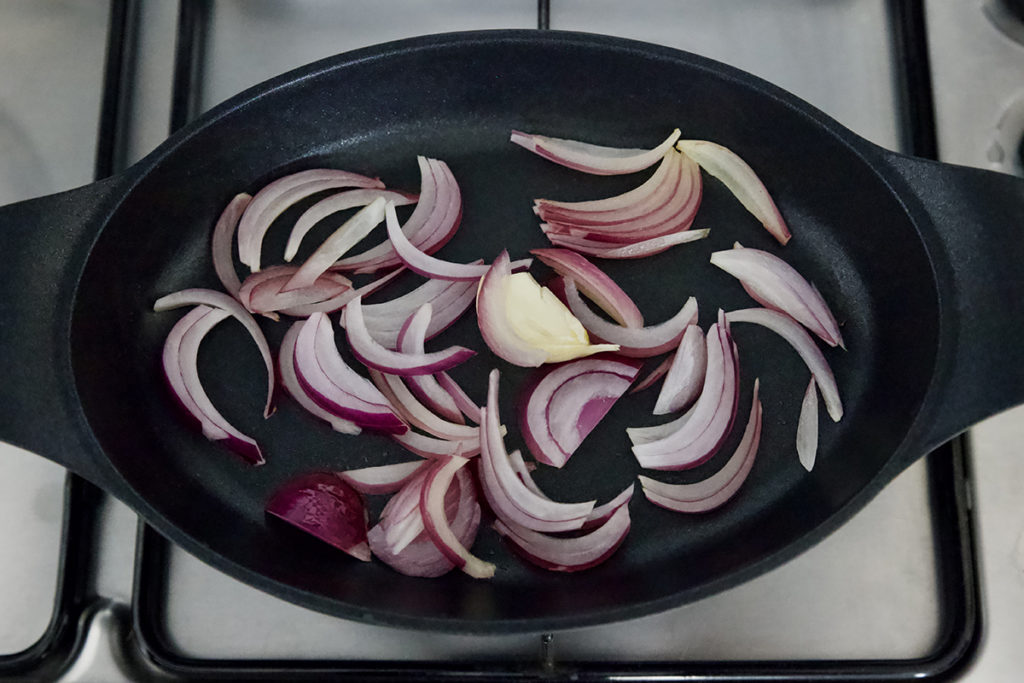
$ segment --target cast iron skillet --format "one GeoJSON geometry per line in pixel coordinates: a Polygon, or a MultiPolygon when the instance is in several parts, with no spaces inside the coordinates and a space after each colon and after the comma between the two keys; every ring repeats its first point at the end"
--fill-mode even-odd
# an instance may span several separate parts
{"type": "MultiPolygon", "coordinates": [[[[85,188],[0,208],[0,353],[5,371],[0,387],[0,436],[75,470],[122,499],[171,540],[230,575],[293,602],[346,618],[422,629],[503,632],[566,628],[642,615],[691,601],[751,578],[803,551],[841,524],[918,457],[980,419],[1024,400],[1024,283],[1023,182],[1011,177],[913,159],[878,148],[777,87],[723,65],[676,50],[592,35],[504,31],[435,36],[393,43],[331,58],[265,83],[212,110],[123,174],[85,188]],[[809,475],[798,465],[793,446],[796,417],[808,374],[791,349],[764,329],[735,325],[744,385],[736,434],[717,459],[682,478],[706,475],[731,453],[746,416],[753,377],[762,378],[766,426],[758,462],[740,495],[717,513],[686,517],[653,507],[638,494],[632,502],[633,530],[619,553],[598,569],[574,575],[549,574],[519,562],[487,528],[475,548],[499,567],[493,581],[475,581],[457,572],[432,582],[400,576],[379,563],[359,563],[264,519],[263,506],[272,489],[299,473],[408,459],[380,436],[345,437],[329,432],[286,401],[268,422],[260,418],[265,375],[256,350],[238,325],[220,325],[204,346],[201,368],[213,399],[229,419],[263,443],[269,463],[254,469],[190,430],[176,413],[157,369],[161,344],[180,312],[152,313],[156,297],[189,286],[217,286],[207,249],[212,223],[230,197],[289,172],[324,164],[380,176],[392,186],[417,189],[416,153],[446,159],[465,191],[464,226],[442,255],[455,260],[492,259],[503,246],[518,255],[544,243],[529,201],[537,195],[565,199],[605,196],[637,184],[637,178],[595,178],[560,168],[507,143],[510,128],[621,146],[652,146],[674,127],[736,149],[760,173],[794,231],[791,245],[780,248],[717,182],[709,179],[696,225],[712,228],[711,238],[638,262],[603,262],[654,322],[666,318],[691,294],[698,296],[704,325],[720,306],[727,310],[752,305],[735,281],[707,264],[708,253],[737,241],[781,254],[821,288],[842,323],[849,351],[828,350],[847,411],[839,425],[824,420],[817,466],[809,475]]],[[[541,483],[564,499],[607,498],[633,480],[638,470],[622,428],[649,422],[654,392],[620,404],[561,472],[543,472],[541,483]]],[[[503,371],[503,416],[518,447],[514,391],[528,373],[498,362],[503,371]]],[[[485,351],[457,374],[482,399],[486,372],[497,361],[485,351]]],[[[483,348],[471,314],[439,341],[483,348]]],[[[265,261],[280,253],[286,231],[279,227],[268,242],[265,261]]],[[[273,345],[285,326],[266,324],[273,345]]]]}

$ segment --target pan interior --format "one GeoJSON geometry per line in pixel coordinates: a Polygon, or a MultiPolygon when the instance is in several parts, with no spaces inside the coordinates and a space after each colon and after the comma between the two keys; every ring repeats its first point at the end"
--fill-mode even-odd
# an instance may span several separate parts
{"type": "MultiPolygon", "coordinates": [[[[76,384],[89,422],[115,468],[146,501],[160,526],[194,552],[237,576],[317,609],[364,620],[439,628],[547,628],[597,622],[654,610],[704,595],[804,538],[864,489],[899,445],[918,409],[932,370],[937,336],[936,299],[931,269],[914,226],[885,182],[844,137],[819,125],[814,114],[772,88],[681,53],[592,38],[521,38],[444,40],[323,65],[217,110],[174,147],[162,149],[110,219],[90,257],[77,293],[71,341],[76,384]],[[662,478],[686,482],[712,473],[729,457],[745,424],[754,377],[761,378],[765,420],[761,451],[748,481],[735,500],[711,514],[686,516],[655,508],[638,492],[632,503],[633,530],[621,550],[606,565],[574,576],[544,572],[521,563],[489,529],[482,529],[475,550],[499,566],[493,581],[474,581],[456,572],[433,582],[400,576],[378,562],[360,563],[264,519],[263,506],[272,491],[293,476],[315,469],[343,469],[410,459],[400,448],[379,436],[348,437],[332,433],[284,398],[272,419],[261,418],[266,379],[258,353],[239,324],[228,322],[215,329],[201,349],[200,368],[207,390],[228,420],[263,444],[268,463],[255,469],[195,433],[182,421],[163,384],[158,366],[163,340],[181,312],[152,313],[153,300],[185,287],[217,287],[208,248],[212,224],[229,199],[291,171],[327,165],[379,176],[390,186],[417,191],[417,153],[445,160],[462,186],[464,201],[463,227],[439,256],[458,261],[494,257],[504,247],[517,257],[546,244],[531,210],[532,198],[582,199],[608,196],[635,186],[650,172],[617,178],[588,176],[553,165],[507,142],[512,128],[618,146],[652,147],[677,125],[687,137],[714,140],[737,151],[760,173],[795,235],[788,247],[780,247],[718,182],[705,176],[704,199],[694,226],[711,228],[711,237],[641,261],[598,262],[635,300],[651,324],[673,315],[690,294],[698,298],[704,327],[717,312],[754,305],[732,278],[708,264],[709,253],[739,242],[781,255],[818,286],[842,323],[848,351],[827,349],[847,411],[838,425],[823,417],[817,466],[808,475],[793,450],[796,419],[809,374],[792,349],[766,330],[736,324],[743,389],[734,435],[716,458],[696,470],[662,478]]],[[[639,472],[623,428],[653,423],[654,389],[620,402],[560,472],[541,467],[537,479],[555,498],[605,500],[631,483],[639,472]]],[[[481,352],[453,374],[481,401],[488,369],[502,369],[502,418],[509,427],[508,447],[523,447],[516,416],[517,391],[531,372],[494,359],[481,341],[472,312],[433,343],[433,349],[460,342],[481,352]]],[[[270,231],[263,261],[279,262],[292,210],[270,231]]],[[[287,326],[260,320],[274,348],[287,326]]],[[[376,301],[419,283],[410,275],[376,301]]]]}

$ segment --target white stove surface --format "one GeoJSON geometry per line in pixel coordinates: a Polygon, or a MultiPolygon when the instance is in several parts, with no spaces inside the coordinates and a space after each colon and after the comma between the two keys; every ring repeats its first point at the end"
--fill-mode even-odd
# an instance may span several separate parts
{"type": "MultiPolygon", "coordinates": [[[[925,468],[918,462],[838,532],[802,556],[756,580],[690,606],[619,625],[558,633],[556,658],[672,659],[909,658],[931,651],[939,623],[925,468]]],[[[863,136],[892,149],[897,146],[891,58],[884,0],[692,1],[683,6],[671,1],[552,0],[551,27],[617,34],[690,50],[754,72],[805,98],[863,136]]],[[[0,201],[7,202],[68,188],[90,180],[99,101],[107,7],[101,0],[58,2],[0,4],[0,98],[0,201]]],[[[481,637],[431,635],[361,625],[313,613],[250,589],[175,549],[171,554],[167,633],[178,650],[192,657],[457,659],[483,655],[535,658],[537,636],[481,637]]],[[[324,56],[402,36],[471,28],[533,27],[537,18],[534,0],[416,2],[220,0],[213,3],[203,104],[208,107],[261,80],[324,56]]],[[[941,149],[945,160],[984,166],[1011,159],[992,160],[993,134],[1015,139],[1013,103],[1024,93],[1024,49],[987,19],[982,0],[927,3],[941,149]],[[975,62],[989,66],[991,78],[972,76],[975,62]]],[[[982,550],[985,637],[967,678],[984,681],[1014,680],[1023,660],[1018,641],[1024,629],[1024,514],[1019,502],[1024,486],[1024,409],[1016,409],[972,429],[974,480],[982,550]]],[[[49,621],[60,529],[62,470],[25,453],[0,445],[0,624],[0,652],[17,652],[36,640],[49,621]]],[[[166,137],[177,3],[149,1],[142,4],[139,69],[130,129],[131,157],[139,158],[166,137]]],[[[136,516],[114,500],[104,509],[97,593],[122,606],[130,600],[136,516]]],[[[108,635],[117,608],[97,612],[85,648],[64,681],[131,680],[108,635]]]]}

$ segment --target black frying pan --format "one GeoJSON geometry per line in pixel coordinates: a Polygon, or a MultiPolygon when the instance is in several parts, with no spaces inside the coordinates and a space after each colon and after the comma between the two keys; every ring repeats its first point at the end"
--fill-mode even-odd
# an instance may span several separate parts
{"type": "MultiPolygon", "coordinates": [[[[502,632],[571,627],[642,615],[703,597],[759,574],[804,550],[840,525],[918,457],[980,419],[1024,400],[1024,230],[1024,181],[910,158],[875,147],[796,98],[752,76],[683,52],[617,39],[575,34],[504,31],[437,36],[393,43],[332,58],[263,84],[219,106],[121,175],[80,189],[0,209],[0,354],[5,372],[0,387],[0,436],[75,470],[125,501],[166,536],[217,568],[284,599],[346,618],[416,628],[502,632]],[[461,183],[465,199],[463,228],[441,255],[454,260],[491,259],[504,246],[516,255],[545,244],[529,202],[536,195],[567,199],[606,196],[636,184],[636,178],[592,178],[552,165],[508,143],[511,128],[620,146],[650,146],[674,127],[734,148],[761,174],[795,235],[782,250],[717,182],[709,179],[697,224],[712,229],[710,238],[640,262],[603,262],[653,322],[670,316],[690,293],[698,296],[705,325],[716,311],[751,305],[736,282],[707,264],[707,255],[737,240],[781,254],[818,285],[842,322],[849,352],[828,350],[847,410],[841,424],[824,423],[816,470],[805,474],[794,453],[795,420],[808,374],[793,352],[764,329],[735,325],[744,386],[741,415],[745,417],[754,376],[762,377],[766,427],[758,461],[740,496],[712,515],[682,516],[653,507],[638,494],[631,505],[634,527],[621,551],[600,568],[572,576],[542,572],[516,560],[489,529],[482,532],[475,549],[499,567],[493,581],[475,581],[456,572],[432,581],[402,577],[379,563],[362,564],[266,520],[262,508],[271,491],[297,473],[408,459],[382,436],[344,437],[328,431],[287,401],[269,422],[261,419],[264,372],[256,350],[238,325],[221,325],[207,341],[200,366],[212,397],[231,421],[263,443],[269,463],[254,469],[192,431],[180,419],[157,371],[162,341],[180,313],[152,313],[151,304],[159,295],[191,286],[217,286],[207,248],[212,222],[231,196],[288,172],[325,164],[380,176],[392,186],[417,189],[416,153],[445,159],[461,183]]],[[[648,423],[655,392],[617,407],[561,472],[542,472],[542,483],[565,499],[608,498],[638,474],[623,428],[648,423]]],[[[501,366],[510,445],[520,445],[513,407],[525,370],[501,366]]],[[[494,358],[483,352],[457,374],[478,398],[494,358]]],[[[440,341],[483,347],[470,314],[440,341]]],[[[738,433],[717,458],[688,477],[705,475],[729,455],[738,433]]],[[[280,254],[285,230],[273,230],[265,254],[280,254]]],[[[273,344],[285,327],[265,324],[273,344]]]]}

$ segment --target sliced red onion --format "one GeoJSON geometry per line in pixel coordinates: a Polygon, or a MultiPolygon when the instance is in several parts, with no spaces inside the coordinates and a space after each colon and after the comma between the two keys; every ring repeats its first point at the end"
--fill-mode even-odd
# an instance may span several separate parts
{"type": "Polygon", "coordinates": [[[513,364],[525,367],[538,367],[547,360],[549,354],[544,350],[527,344],[514,332],[506,315],[508,279],[511,275],[510,262],[507,252],[502,251],[480,282],[476,297],[476,311],[481,334],[488,347],[501,358],[513,364]]]}
{"type": "MultiPolygon", "coordinates": [[[[427,340],[433,338],[457,320],[473,303],[476,293],[476,283],[430,280],[414,290],[394,299],[380,303],[363,305],[362,310],[365,323],[372,337],[383,346],[392,349],[397,348],[398,335],[407,320],[425,303],[432,303],[432,315],[426,336],[427,340]]],[[[340,324],[345,326],[345,318],[343,314],[340,324]]]]}
{"type": "Polygon", "coordinates": [[[261,278],[265,274],[275,273],[271,267],[250,275],[242,286],[239,298],[250,312],[270,316],[273,312],[304,306],[316,305],[335,298],[344,293],[352,291],[350,281],[340,274],[328,272],[321,275],[312,286],[286,292],[281,291],[290,280],[293,273],[283,273],[261,278]]]}
{"type": "Polygon", "coordinates": [[[389,350],[374,340],[367,329],[363,316],[360,297],[357,297],[346,305],[346,335],[353,355],[367,366],[390,374],[407,375],[426,375],[447,370],[460,364],[475,355],[475,351],[461,346],[453,346],[438,352],[415,354],[410,354],[389,350]]]}
{"type": "Polygon", "coordinates": [[[669,422],[654,426],[627,428],[627,435],[633,445],[637,445],[659,441],[670,436],[681,429],[693,416],[696,403],[680,416],[669,422]]]}
{"type": "Polygon", "coordinates": [[[360,434],[361,428],[352,421],[340,417],[324,409],[310,397],[302,386],[295,371],[295,350],[296,344],[303,322],[296,322],[287,331],[281,343],[278,356],[278,365],[281,383],[288,392],[305,411],[318,418],[327,422],[336,431],[346,434],[360,434]]]}
{"type": "Polygon", "coordinates": [[[702,390],[707,363],[706,345],[703,332],[696,324],[687,327],[667,374],[653,411],[654,415],[663,415],[683,410],[696,401],[702,390]]]}
{"type": "Polygon", "coordinates": [[[662,323],[638,329],[634,328],[626,328],[604,320],[590,309],[582,300],[575,286],[571,281],[567,281],[564,286],[569,309],[591,334],[606,342],[620,345],[620,355],[632,357],[650,357],[665,353],[678,346],[684,336],[686,328],[697,321],[698,307],[696,300],[692,297],[688,298],[684,305],[676,315],[662,323]]]}
{"type": "Polygon", "coordinates": [[[251,195],[244,193],[237,195],[231,200],[218,219],[213,230],[211,249],[213,264],[216,273],[226,291],[233,296],[237,296],[241,283],[234,266],[232,254],[232,249],[235,232],[240,218],[252,199],[251,195]]]}
{"type": "Polygon", "coordinates": [[[383,221],[386,202],[382,197],[378,197],[350,218],[320,245],[299,269],[283,289],[285,292],[309,287],[339,259],[383,221]]]}
{"type": "Polygon", "coordinates": [[[353,208],[366,206],[376,199],[381,198],[398,206],[408,205],[416,202],[418,196],[394,190],[368,189],[357,189],[338,193],[321,200],[305,211],[296,222],[291,231],[284,253],[284,260],[290,262],[294,259],[306,234],[318,223],[333,214],[353,208]]]}
{"type": "Polygon", "coordinates": [[[829,414],[836,423],[843,417],[843,408],[835,378],[829,365],[824,356],[813,340],[799,324],[787,315],[773,310],[762,308],[752,308],[727,312],[726,317],[730,323],[753,323],[766,327],[782,337],[796,350],[811,372],[815,379],[829,414]]]}
{"type": "Polygon", "coordinates": [[[226,311],[244,326],[256,344],[264,361],[268,376],[268,389],[264,417],[268,417],[273,413],[274,363],[268,343],[255,319],[237,300],[224,293],[206,289],[186,289],[162,297],[154,303],[154,311],[161,312],[188,305],[205,305],[226,311]]]}
{"type": "Polygon", "coordinates": [[[799,461],[809,473],[814,466],[818,444],[818,394],[814,377],[812,376],[803,399],[798,421],[796,437],[796,445],[799,461]]]}
{"type": "Polygon", "coordinates": [[[679,430],[658,441],[634,445],[632,449],[640,466],[650,469],[676,470],[693,468],[708,460],[718,451],[731,429],[735,416],[739,392],[738,360],[728,325],[723,313],[719,310],[719,322],[711,326],[707,334],[707,370],[703,388],[692,415],[679,430]]]}
{"type": "Polygon", "coordinates": [[[280,312],[290,316],[304,318],[317,312],[326,313],[332,313],[342,308],[356,296],[366,297],[383,287],[402,273],[405,269],[399,268],[368,283],[356,289],[349,289],[331,298],[318,303],[282,308],[280,312]]]}
{"type": "Polygon", "coordinates": [[[484,561],[471,553],[462,543],[449,524],[445,509],[445,495],[451,485],[455,473],[470,461],[457,456],[450,456],[438,461],[430,470],[421,493],[421,512],[427,533],[444,556],[472,578],[492,578],[496,569],[495,565],[484,561]]]}
{"type": "Polygon", "coordinates": [[[764,185],[750,166],[731,150],[709,141],[697,140],[680,140],[676,145],[677,149],[695,161],[705,171],[722,182],[751,214],[755,216],[780,243],[784,245],[790,240],[791,234],[781,214],[764,185]]]}
{"type": "MultiPolygon", "coordinates": [[[[585,254],[608,259],[635,259],[642,258],[660,253],[674,246],[699,240],[705,238],[710,233],[709,229],[683,231],[661,236],[622,246],[609,245],[609,243],[586,238],[563,235],[556,232],[545,231],[550,241],[556,245],[566,247],[585,254]]],[[[541,224],[543,230],[547,224],[541,224]]]]}
{"type": "Polygon", "coordinates": [[[371,368],[369,372],[376,386],[401,415],[411,424],[436,437],[451,441],[466,441],[480,438],[478,427],[450,422],[438,416],[417,400],[400,377],[381,373],[371,368]]]}
{"type": "Polygon", "coordinates": [[[304,322],[296,340],[295,353],[295,370],[302,389],[321,407],[338,416],[352,421],[363,428],[389,433],[405,433],[409,428],[395,413],[388,401],[373,384],[350,368],[341,357],[335,345],[333,329],[325,314],[315,313],[304,322]]]}
{"type": "Polygon", "coordinates": [[[567,249],[535,249],[530,252],[560,275],[575,282],[578,289],[621,325],[628,327],[643,327],[643,316],[634,302],[611,278],[581,255],[567,249]]]}
{"type": "Polygon", "coordinates": [[[442,372],[436,376],[439,385],[450,394],[461,412],[472,421],[478,424],[481,424],[480,406],[469,397],[458,383],[446,373],[442,372]]]}
{"type": "MultiPolygon", "coordinates": [[[[463,416],[455,399],[450,392],[443,388],[434,375],[411,375],[407,377],[408,387],[425,406],[447,420],[457,423],[465,423],[463,416]]],[[[398,350],[406,354],[425,354],[425,338],[432,314],[431,304],[426,303],[411,316],[400,332],[397,342],[398,350]]]]}
{"type": "Polygon", "coordinates": [[[831,346],[844,346],[839,327],[831,311],[819,292],[786,262],[774,255],[764,251],[747,248],[736,248],[712,253],[710,262],[737,278],[752,297],[765,307],[785,313],[802,324],[831,346]]]}
{"type": "Polygon", "coordinates": [[[731,499],[743,484],[752,467],[758,450],[762,426],[762,407],[758,397],[759,382],[755,381],[751,412],[740,443],[734,453],[720,470],[706,479],[690,484],[667,484],[642,475],[639,477],[645,496],[652,502],[662,507],[681,512],[700,513],[715,509],[731,499]]]}
{"type": "Polygon", "coordinates": [[[337,472],[336,475],[358,492],[368,495],[380,495],[393,493],[399,490],[414,476],[428,465],[427,461],[418,460],[402,463],[349,470],[337,472]]]}
{"type": "Polygon", "coordinates": [[[668,356],[660,363],[645,377],[635,384],[628,393],[632,394],[640,392],[652,386],[663,376],[667,373],[674,360],[674,354],[668,356]]]}
{"type": "Polygon", "coordinates": [[[544,498],[550,498],[541,490],[532,477],[531,471],[537,467],[536,463],[526,463],[520,450],[514,450],[508,454],[509,462],[516,474],[527,488],[537,495],[544,498]]]}
{"type": "Polygon", "coordinates": [[[416,474],[389,500],[381,514],[381,524],[384,528],[385,534],[384,538],[390,550],[396,553],[401,553],[411,543],[425,533],[420,505],[421,491],[431,468],[428,467],[416,474]]]}
{"type": "Polygon", "coordinates": [[[533,456],[540,462],[556,467],[562,467],[592,430],[630,386],[639,372],[640,362],[601,357],[581,359],[553,367],[538,380],[520,403],[522,415],[520,420],[523,437],[533,456]]]}
{"type": "Polygon", "coordinates": [[[628,505],[622,505],[600,526],[584,535],[576,537],[555,537],[533,531],[500,519],[495,522],[494,527],[499,533],[513,543],[526,559],[540,567],[554,571],[573,572],[591,568],[607,560],[624,541],[630,528],[630,519],[628,505]]]}
{"type": "Polygon", "coordinates": [[[468,458],[478,455],[481,450],[480,439],[479,435],[470,439],[452,440],[436,438],[419,434],[410,430],[404,434],[391,436],[394,440],[413,453],[427,459],[437,459],[449,455],[458,455],[468,458]]]}
{"type": "Polygon", "coordinates": [[[680,131],[676,128],[667,139],[653,149],[629,149],[608,147],[578,141],[525,133],[515,130],[511,132],[510,141],[546,159],[575,170],[598,175],[615,175],[633,173],[647,168],[656,163],[669,151],[680,136],[680,131]]]}
{"type": "Polygon", "coordinates": [[[361,497],[357,491],[333,474],[324,472],[311,474],[289,482],[275,492],[266,505],[266,513],[277,517],[360,560],[368,562],[371,558],[370,548],[367,542],[368,515],[361,497]]]}
{"type": "Polygon", "coordinates": [[[621,507],[627,506],[633,496],[635,485],[631,483],[627,488],[605,503],[594,508],[583,525],[582,530],[589,530],[597,527],[603,524],[621,507]]]}
{"type": "Polygon", "coordinates": [[[198,348],[202,340],[214,326],[230,315],[225,311],[204,306],[198,306],[176,323],[165,341],[162,358],[165,375],[172,392],[186,412],[197,421],[204,436],[211,441],[222,441],[232,450],[253,464],[259,465],[265,462],[258,444],[253,439],[234,428],[216,409],[203,388],[197,369],[198,348]]]}
{"type": "Polygon", "coordinates": [[[380,180],[345,171],[329,169],[313,169],[288,175],[271,182],[254,195],[253,199],[242,215],[238,228],[238,251],[240,260],[254,272],[260,270],[260,260],[263,238],[273,221],[289,207],[301,200],[314,194],[328,190],[352,187],[369,188],[383,188],[384,184],[380,180]]]}

